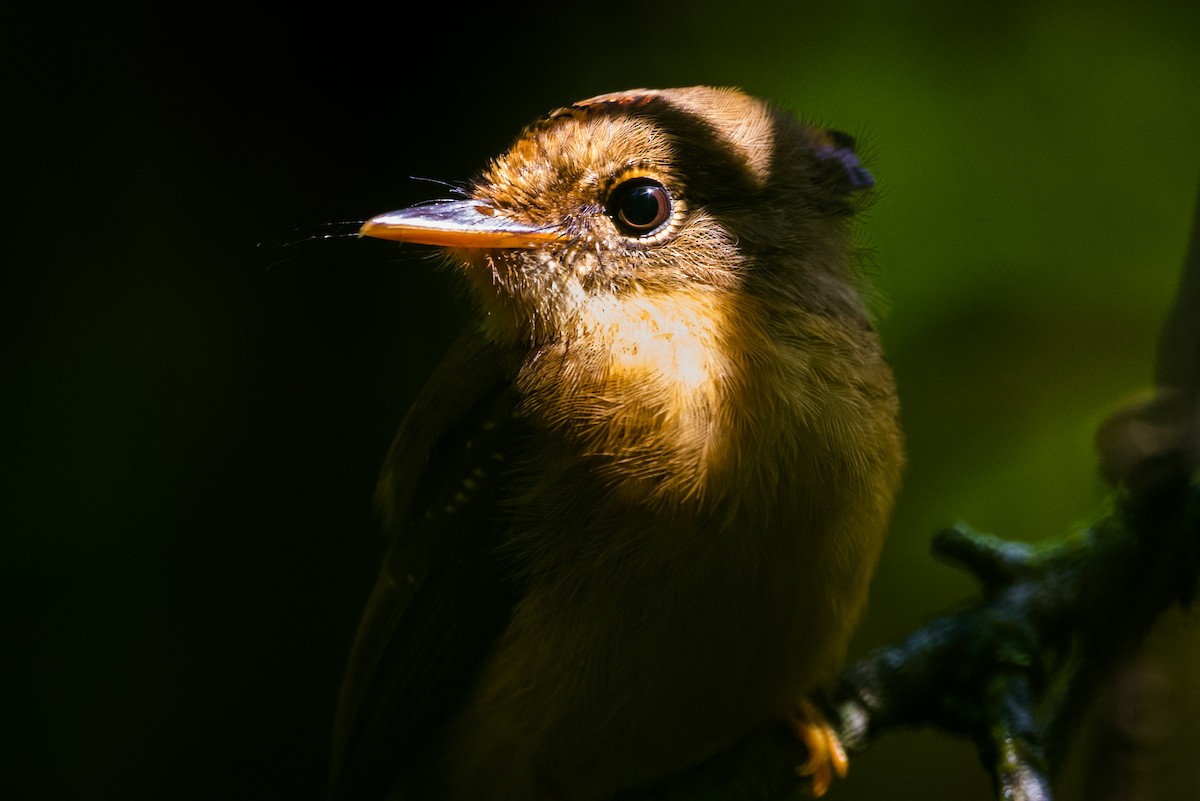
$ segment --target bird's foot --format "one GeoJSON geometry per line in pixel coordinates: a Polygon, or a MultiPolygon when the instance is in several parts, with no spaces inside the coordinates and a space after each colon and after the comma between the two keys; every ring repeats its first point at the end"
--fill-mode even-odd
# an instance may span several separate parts
{"type": "Polygon", "coordinates": [[[796,768],[797,775],[811,780],[811,793],[816,797],[822,797],[832,784],[834,772],[840,778],[845,777],[848,767],[848,760],[845,749],[833,728],[813,703],[803,699],[789,721],[795,734],[804,744],[808,752],[808,759],[796,768]]]}

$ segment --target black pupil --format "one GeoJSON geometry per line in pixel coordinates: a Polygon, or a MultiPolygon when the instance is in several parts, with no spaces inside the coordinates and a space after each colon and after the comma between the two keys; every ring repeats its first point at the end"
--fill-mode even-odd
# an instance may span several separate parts
{"type": "Polygon", "coordinates": [[[646,181],[639,181],[619,187],[615,195],[612,211],[619,225],[626,229],[628,233],[641,234],[656,228],[665,222],[670,212],[670,202],[666,189],[657,183],[646,181]]]}

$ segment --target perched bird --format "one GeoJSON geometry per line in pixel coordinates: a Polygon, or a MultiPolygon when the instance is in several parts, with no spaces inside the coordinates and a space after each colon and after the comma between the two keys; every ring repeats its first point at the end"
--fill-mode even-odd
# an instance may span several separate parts
{"type": "Polygon", "coordinates": [[[822,785],[843,759],[805,698],[836,668],[866,599],[903,463],[894,381],[868,316],[854,254],[851,220],[871,179],[843,134],[803,124],[789,113],[733,89],[695,88],[618,92],[577,103],[536,121],[477,177],[460,199],[427,203],[370,219],[361,230],[366,236],[439,246],[472,290],[479,312],[412,406],[388,455],[377,496],[392,540],[353,647],[335,726],[333,797],[438,801],[599,800],[667,777],[705,760],[771,720],[790,720],[818,753],[808,768],[822,785]]]}

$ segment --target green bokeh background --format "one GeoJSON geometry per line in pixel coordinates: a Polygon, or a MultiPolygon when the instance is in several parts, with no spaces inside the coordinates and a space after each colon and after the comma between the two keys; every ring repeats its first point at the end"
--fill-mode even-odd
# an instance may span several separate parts
{"type": "MultiPolygon", "coordinates": [[[[974,591],[969,581],[927,556],[930,532],[958,519],[1007,536],[1041,540],[1091,516],[1104,494],[1094,470],[1092,430],[1108,409],[1149,384],[1156,336],[1172,296],[1200,180],[1200,6],[1193,2],[1108,4],[1022,1],[999,6],[935,2],[567,4],[490,7],[126,11],[110,8],[15,21],[11,59],[9,185],[16,201],[3,288],[3,575],[8,696],[2,764],[7,798],[321,798],[328,727],[341,666],[382,546],[371,508],[374,475],[402,411],[465,316],[455,284],[414,249],[321,234],[351,230],[337,225],[439,193],[407,176],[465,179],[534,117],[570,101],[621,88],[703,83],[739,86],[860,137],[881,190],[863,228],[882,302],[880,326],[901,387],[910,456],[906,485],[856,652],[894,639],[974,591]]],[[[987,799],[990,788],[969,744],[929,733],[891,734],[858,760],[830,799],[987,799]]],[[[1196,798],[1195,671],[1200,665],[1195,617],[1176,620],[1167,642],[1184,714],[1161,798],[1196,798]]]]}

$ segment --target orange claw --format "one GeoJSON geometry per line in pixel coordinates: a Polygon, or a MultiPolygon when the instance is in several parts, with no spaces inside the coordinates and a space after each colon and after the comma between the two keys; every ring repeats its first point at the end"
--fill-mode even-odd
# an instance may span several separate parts
{"type": "Polygon", "coordinates": [[[844,748],[835,731],[815,705],[807,700],[802,700],[795,714],[789,721],[796,735],[804,744],[808,752],[808,759],[796,768],[797,776],[811,778],[811,792],[816,797],[822,797],[831,786],[834,772],[840,778],[845,778],[848,767],[848,759],[844,748]]]}

